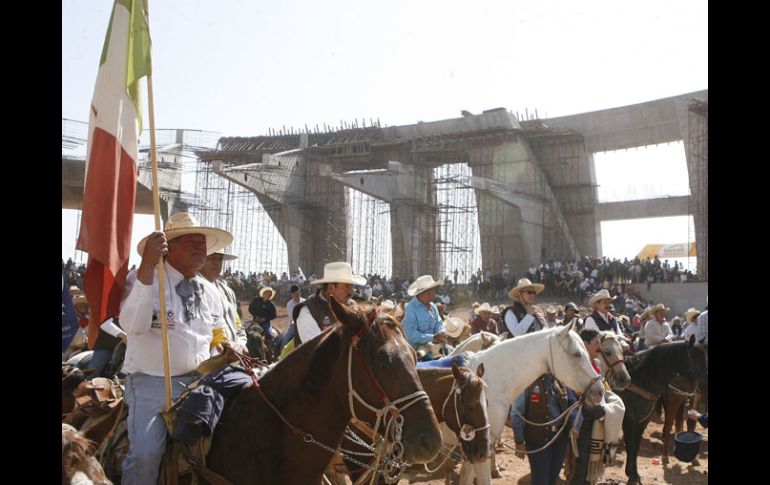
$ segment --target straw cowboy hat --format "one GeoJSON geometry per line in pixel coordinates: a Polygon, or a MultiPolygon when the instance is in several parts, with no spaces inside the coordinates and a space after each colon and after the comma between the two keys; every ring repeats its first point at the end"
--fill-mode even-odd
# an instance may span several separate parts
{"type": "Polygon", "coordinates": [[[493,313],[493,308],[491,307],[490,306],[488,302],[484,302],[484,303],[474,308],[473,312],[477,315],[479,315],[483,312],[493,313]]]}
{"type": "Polygon", "coordinates": [[[652,307],[645,312],[650,318],[654,317],[655,312],[662,310],[662,311],[666,312],[670,311],[670,308],[666,307],[664,304],[660,303],[652,307]]]}
{"type": "Polygon", "coordinates": [[[500,314],[501,312],[501,308],[498,306],[496,305],[491,307],[491,313],[496,314],[500,314]]]}
{"type": "Polygon", "coordinates": [[[440,280],[436,281],[429,275],[422,275],[415,280],[408,288],[407,293],[410,296],[415,296],[435,287],[440,286],[444,284],[444,280],[440,280]]]}
{"type": "Polygon", "coordinates": [[[363,286],[367,284],[367,280],[362,276],[353,274],[351,264],[344,262],[334,262],[325,264],[323,278],[317,280],[311,281],[311,285],[327,283],[348,284],[363,286]]]}
{"type": "Polygon", "coordinates": [[[395,304],[392,300],[388,299],[386,299],[380,303],[380,308],[387,311],[391,310],[395,308],[395,304]]]}
{"type": "MultiPolygon", "coordinates": [[[[181,236],[191,234],[201,234],[206,237],[207,251],[207,255],[215,252],[229,245],[233,241],[233,236],[227,231],[217,228],[201,226],[196,218],[190,214],[183,212],[172,215],[167,221],[164,228],[166,240],[169,241],[181,236]]],[[[149,235],[140,241],[137,247],[138,254],[142,255],[149,235]]]]}
{"type": "Polygon", "coordinates": [[[222,255],[222,261],[228,261],[238,259],[238,256],[232,254],[226,253],[223,250],[219,249],[208,255],[211,255],[218,254],[222,255]]]}
{"type": "Polygon", "coordinates": [[[260,289],[259,294],[260,298],[263,298],[264,293],[269,291],[271,294],[270,300],[274,299],[276,294],[274,289],[271,287],[267,286],[260,289]]]}
{"type": "Polygon", "coordinates": [[[532,289],[538,294],[544,290],[544,285],[536,283],[532,283],[529,279],[525,278],[521,278],[518,282],[517,286],[510,290],[508,294],[508,297],[515,300],[520,292],[525,289],[532,289]]]}
{"type": "Polygon", "coordinates": [[[444,329],[446,334],[451,338],[456,338],[460,336],[463,332],[464,328],[467,324],[460,319],[456,317],[447,317],[444,322],[444,329]]]}
{"type": "Polygon", "coordinates": [[[693,319],[698,316],[701,312],[701,311],[695,308],[691,307],[685,312],[685,316],[686,320],[688,323],[692,323],[693,319]]]}
{"type": "Polygon", "coordinates": [[[596,303],[602,300],[613,300],[617,297],[612,297],[606,289],[603,289],[598,292],[589,300],[589,304],[593,307],[596,303]]]}
{"type": "Polygon", "coordinates": [[[627,327],[630,323],[630,318],[626,315],[621,315],[618,317],[618,321],[619,320],[625,324],[627,327]]]}

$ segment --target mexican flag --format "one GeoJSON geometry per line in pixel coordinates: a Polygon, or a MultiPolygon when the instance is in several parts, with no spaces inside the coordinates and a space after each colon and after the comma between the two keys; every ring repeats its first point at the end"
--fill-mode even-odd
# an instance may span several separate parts
{"type": "Polygon", "coordinates": [[[141,126],[139,80],[151,72],[150,40],[144,0],[115,0],[103,48],[91,106],[81,225],[77,244],[77,248],[89,253],[84,288],[90,309],[88,346],[93,348],[99,331],[99,325],[108,317],[118,313],[128,267],[136,189],[138,142],[141,126]]]}

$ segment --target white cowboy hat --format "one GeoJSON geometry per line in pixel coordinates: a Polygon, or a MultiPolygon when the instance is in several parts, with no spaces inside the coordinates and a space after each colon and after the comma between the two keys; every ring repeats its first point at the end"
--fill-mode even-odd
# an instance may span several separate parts
{"type": "Polygon", "coordinates": [[[516,299],[520,291],[530,288],[534,290],[538,294],[544,290],[544,285],[536,283],[532,283],[529,279],[523,278],[518,281],[518,285],[509,291],[508,296],[511,299],[516,299]]]}
{"type": "Polygon", "coordinates": [[[671,311],[669,310],[671,309],[667,307],[666,308],[664,304],[660,303],[650,308],[645,312],[649,318],[653,318],[655,313],[656,312],[661,310],[665,312],[671,311]]]}
{"type": "Polygon", "coordinates": [[[222,261],[228,261],[238,259],[238,256],[232,254],[226,253],[223,250],[219,249],[209,254],[209,256],[216,254],[218,254],[222,255],[222,261]]]}
{"type": "MultiPolygon", "coordinates": [[[[201,226],[196,218],[190,214],[183,212],[172,215],[167,221],[164,228],[166,240],[170,241],[178,237],[189,234],[201,234],[206,237],[207,251],[207,255],[225,247],[231,243],[233,239],[232,234],[227,231],[221,229],[201,226]]],[[[147,240],[149,235],[141,240],[137,246],[138,253],[142,255],[147,240]]]]}
{"type": "Polygon", "coordinates": [[[546,313],[549,314],[554,314],[554,316],[557,312],[557,310],[553,305],[549,305],[546,309],[546,313]]]}
{"type": "Polygon", "coordinates": [[[380,307],[385,310],[391,310],[395,308],[395,304],[392,300],[388,299],[386,299],[380,303],[380,307]]]}
{"type": "Polygon", "coordinates": [[[265,292],[269,292],[268,291],[272,293],[271,296],[270,300],[274,299],[276,294],[275,290],[271,287],[267,286],[260,289],[259,294],[260,298],[262,298],[265,292]]]}
{"type": "Polygon", "coordinates": [[[618,318],[618,320],[625,322],[626,326],[627,325],[630,323],[630,319],[628,316],[624,315],[620,315],[618,318]]]}
{"type": "Polygon", "coordinates": [[[698,316],[701,312],[701,311],[693,307],[690,307],[685,313],[686,320],[688,323],[692,323],[694,317],[698,316]]]}
{"type": "Polygon", "coordinates": [[[362,286],[367,284],[367,280],[362,276],[352,274],[352,268],[350,264],[345,262],[333,262],[325,264],[323,278],[317,280],[311,281],[311,285],[327,283],[349,284],[362,286]]]}
{"type": "Polygon", "coordinates": [[[493,312],[493,308],[491,308],[488,302],[484,302],[484,303],[474,308],[473,312],[477,315],[479,315],[483,312],[487,312],[491,313],[493,312]]]}
{"type": "Polygon", "coordinates": [[[602,300],[613,300],[617,297],[612,297],[606,289],[602,289],[595,294],[589,301],[589,305],[594,306],[594,304],[602,300]]]}
{"type": "Polygon", "coordinates": [[[501,308],[498,306],[496,305],[491,307],[491,313],[495,314],[499,314],[501,312],[501,308]]]}
{"type": "Polygon", "coordinates": [[[460,336],[466,324],[460,319],[456,317],[447,317],[444,321],[444,328],[445,332],[448,336],[452,338],[456,338],[460,336]]]}
{"type": "Polygon", "coordinates": [[[408,288],[407,293],[410,296],[415,296],[428,290],[435,287],[440,286],[444,284],[444,280],[434,281],[431,275],[422,275],[415,280],[408,288]]]}

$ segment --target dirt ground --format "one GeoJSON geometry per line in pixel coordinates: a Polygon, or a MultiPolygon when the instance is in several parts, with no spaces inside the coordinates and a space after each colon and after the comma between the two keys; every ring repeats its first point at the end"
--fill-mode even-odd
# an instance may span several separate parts
{"type": "MultiPolygon", "coordinates": [[[[708,467],[708,430],[698,426],[696,430],[703,434],[703,441],[698,459],[700,463],[697,467],[678,461],[671,453],[669,465],[651,463],[656,458],[660,463],[662,447],[662,421],[655,415],[644,432],[637,463],[638,468],[643,484],[704,485],[708,483],[707,471],[708,467]]],[[[498,449],[497,462],[501,470],[501,478],[492,480],[494,484],[505,485],[512,484],[527,485],[531,483],[529,467],[527,459],[519,460],[509,448],[498,449]]],[[[625,484],[627,479],[624,470],[626,456],[624,446],[620,445],[614,462],[606,467],[603,479],[616,485],[625,484]]],[[[443,472],[437,472],[431,476],[424,472],[411,479],[410,483],[417,483],[425,485],[445,485],[443,472]]],[[[276,303],[278,319],[273,320],[273,325],[283,332],[288,326],[288,322],[286,308],[276,303]]],[[[466,307],[450,309],[450,315],[465,318],[470,314],[470,305],[466,307]]],[[[502,438],[506,443],[513,444],[513,437],[511,429],[506,427],[502,438]]],[[[458,483],[460,466],[456,466],[452,478],[452,483],[458,483]]],[[[244,319],[249,321],[248,302],[242,304],[244,319]]],[[[563,471],[557,484],[566,484],[563,471]]],[[[538,302],[538,305],[556,304],[565,302],[538,302]]],[[[506,302],[490,302],[495,303],[509,304],[506,302]]]]}

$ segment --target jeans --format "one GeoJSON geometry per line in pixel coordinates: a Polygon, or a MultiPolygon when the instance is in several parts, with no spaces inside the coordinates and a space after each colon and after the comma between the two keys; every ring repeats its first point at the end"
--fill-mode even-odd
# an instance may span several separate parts
{"type": "Polygon", "coordinates": [[[93,378],[98,377],[106,377],[110,378],[113,376],[104,376],[103,373],[104,369],[109,362],[111,358],[112,354],[112,350],[94,350],[90,362],[89,367],[95,370],[91,377],[93,378]]]}
{"type": "MultiPolygon", "coordinates": [[[[167,429],[165,422],[160,413],[166,407],[164,378],[140,373],[134,373],[127,376],[125,382],[125,402],[129,409],[127,424],[129,444],[129,451],[123,463],[123,473],[121,483],[125,485],[140,485],[155,484],[158,478],[160,463],[165,452],[167,429]]],[[[172,400],[176,399],[184,389],[182,383],[186,386],[197,378],[191,373],[171,377],[172,400]]]]}
{"type": "MultiPolygon", "coordinates": [[[[528,455],[531,473],[531,485],[555,485],[562,467],[567,446],[569,443],[568,435],[569,431],[569,425],[552,444],[544,450],[533,454],[528,455]]],[[[545,443],[531,445],[525,442],[525,448],[529,451],[541,448],[545,443]]],[[[548,432],[548,441],[556,434],[553,432],[548,432]]]]}

